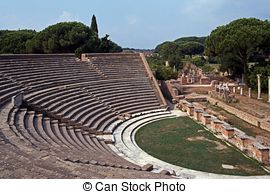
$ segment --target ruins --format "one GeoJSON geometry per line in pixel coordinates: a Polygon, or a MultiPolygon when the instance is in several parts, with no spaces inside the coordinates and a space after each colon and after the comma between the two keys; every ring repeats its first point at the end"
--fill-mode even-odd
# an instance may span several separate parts
{"type": "Polygon", "coordinates": [[[179,81],[181,85],[193,84],[197,83],[202,84],[210,84],[210,77],[204,75],[202,70],[195,65],[191,63],[186,63],[183,68],[181,72],[180,73],[178,80],[179,81]]]}
{"type": "MultiPolygon", "coordinates": [[[[215,135],[235,146],[244,153],[266,166],[269,165],[269,142],[263,142],[261,137],[252,137],[230,124],[224,116],[203,106],[200,102],[206,102],[224,109],[256,127],[269,131],[270,127],[269,112],[264,115],[260,112],[252,114],[242,109],[247,106],[240,106],[244,103],[257,104],[253,102],[252,94],[250,88],[246,91],[245,85],[215,76],[205,74],[193,65],[189,63],[184,69],[178,80],[169,80],[165,82],[157,82],[143,54],[125,53],[116,53],[112,54],[83,54],[80,61],[71,54],[23,55],[0,55],[0,129],[1,160],[16,167],[12,172],[8,170],[0,176],[6,178],[17,177],[46,178],[50,177],[57,178],[165,178],[173,176],[183,177],[183,175],[176,175],[174,171],[166,168],[158,168],[150,163],[140,165],[127,160],[123,154],[121,149],[115,146],[119,133],[116,129],[123,130],[136,123],[143,123],[177,116],[164,98],[163,94],[190,117],[203,125],[215,135]],[[21,174],[22,169],[30,169],[29,162],[32,168],[25,174],[21,174]],[[77,171],[72,172],[68,169],[76,167],[77,171]]],[[[258,75],[258,99],[261,99],[260,75],[258,75]]],[[[269,102],[270,100],[270,86],[269,88],[269,102]]]]}
{"type": "Polygon", "coordinates": [[[225,122],[218,119],[217,117],[210,114],[199,107],[196,107],[195,105],[184,100],[179,101],[179,108],[180,106],[181,110],[187,112],[187,113],[190,117],[203,124],[203,125],[209,129],[221,139],[225,139],[232,144],[250,156],[262,163],[268,165],[270,161],[269,160],[269,150],[270,148],[268,147],[263,146],[257,139],[246,135],[245,133],[238,129],[233,127],[229,124],[225,122]]]}
{"type": "Polygon", "coordinates": [[[0,55],[0,141],[1,149],[0,160],[16,167],[12,172],[7,169],[0,176],[2,178],[20,177],[43,178],[117,178],[155,178],[165,177],[169,175],[151,173],[150,167],[136,165],[117,155],[112,149],[114,141],[113,136],[114,129],[139,113],[149,114],[154,110],[165,111],[168,106],[146,61],[143,54],[131,54],[117,53],[115,54],[82,54],[82,61],[75,58],[73,54],[23,55],[0,55]],[[70,166],[77,168],[77,171],[69,171],[70,166]],[[27,173],[21,174],[22,169],[30,169],[27,173]]]}
{"type": "MultiPolygon", "coordinates": [[[[249,136],[242,131],[229,124],[224,120],[220,120],[222,116],[214,113],[196,102],[208,102],[213,105],[223,109],[252,125],[256,126],[259,128],[270,132],[270,122],[268,114],[264,115],[259,111],[262,109],[258,109],[258,113],[253,111],[257,109],[250,109],[246,112],[247,105],[244,104],[253,103],[257,100],[261,100],[255,103],[260,103],[262,99],[261,82],[261,74],[257,74],[257,98],[255,99],[252,98],[252,92],[251,88],[246,88],[245,84],[241,81],[235,82],[231,80],[222,80],[221,78],[215,77],[216,81],[212,76],[205,75],[194,66],[189,64],[183,70],[181,75],[178,80],[171,80],[166,82],[166,86],[171,93],[173,101],[182,111],[186,112],[188,116],[201,123],[222,139],[224,139],[238,148],[251,157],[257,160],[265,165],[269,165],[269,150],[270,144],[264,142],[259,138],[249,136]],[[210,82],[204,83],[199,79],[207,77],[210,82]],[[202,93],[202,96],[197,94],[202,93]],[[250,99],[245,101],[245,98],[250,99]]],[[[268,76],[268,100],[270,103],[270,76],[268,76]]],[[[270,107],[262,104],[258,107],[264,107],[265,111],[269,113],[270,107]]]]}

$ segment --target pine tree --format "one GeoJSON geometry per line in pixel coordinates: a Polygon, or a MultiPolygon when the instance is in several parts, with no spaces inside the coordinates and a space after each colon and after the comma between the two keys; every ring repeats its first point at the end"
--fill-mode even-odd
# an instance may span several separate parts
{"type": "Polygon", "coordinates": [[[91,29],[98,34],[98,27],[95,15],[93,15],[92,18],[91,25],[91,29]]]}

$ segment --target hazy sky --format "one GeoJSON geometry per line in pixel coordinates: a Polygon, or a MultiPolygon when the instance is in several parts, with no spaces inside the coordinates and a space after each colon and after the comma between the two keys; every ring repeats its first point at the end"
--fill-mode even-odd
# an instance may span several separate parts
{"type": "Polygon", "coordinates": [[[92,14],[96,15],[98,21],[100,36],[104,36],[106,33],[110,35],[112,40],[116,42],[123,47],[146,48],[153,48],[159,43],[168,40],[173,40],[179,37],[195,35],[196,36],[203,36],[207,35],[216,27],[227,23],[235,19],[245,17],[254,17],[262,19],[270,19],[270,0],[42,0],[0,0],[0,29],[34,29],[39,31],[52,24],[62,21],[79,21],[89,25],[92,14]]]}

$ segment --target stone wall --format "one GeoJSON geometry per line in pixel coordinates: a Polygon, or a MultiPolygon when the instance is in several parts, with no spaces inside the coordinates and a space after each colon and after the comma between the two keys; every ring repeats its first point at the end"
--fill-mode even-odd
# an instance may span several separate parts
{"type": "Polygon", "coordinates": [[[172,101],[173,98],[171,93],[166,82],[162,80],[160,82],[159,80],[161,90],[163,94],[168,100],[172,101]]]}
{"type": "MultiPolygon", "coordinates": [[[[178,106],[182,111],[187,112],[190,117],[195,120],[201,123],[209,129],[220,138],[225,140],[231,143],[251,157],[255,159],[264,164],[269,164],[269,148],[264,146],[255,138],[247,136],[245,133],[238,129],[233,127],[229,124],[223,121],[221,121],[214,116],[209,114],[199,107],[185,100],[181,100],[178,106]]],[[[210,99],[211,102],[215,104],[218,103],[214,99],[210,99]]]]}
{"type": "Polygon", "coordinates": [[[210,97],[207,97],[208,102],[209,102],[214,105],[216,105],[221,108],[232,114],[233,114],[243,120],[253,125],[270,132],[270,123],[269,123],[266,121],[264,121],[248,113],[235,108],[224,103],[220,101],[210,97]]]}

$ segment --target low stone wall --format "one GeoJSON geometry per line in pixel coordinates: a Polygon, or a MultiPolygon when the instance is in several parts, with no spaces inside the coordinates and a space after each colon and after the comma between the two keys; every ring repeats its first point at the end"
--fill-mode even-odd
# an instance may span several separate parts
{"type": "MultiPolygon", "coordinates": [[[[188,115],[195,120],[201,123],[209,129],[214,133],[223,139],[229,142],[237,147],[242,151],[251,157],[264,164],[269,165],[269,148],[264,146],[255,138],[247,136],[245,133],[238,129],[233,127],[229,124],[223,121],[221,121],[216,117],[210,114],[209,114],[199,107],[185,100],[181,100],[178,107],[183,111],[187,112],[188,115]]],[[[211,98],[211,103],[215,104],[220,103],[215,100],[211,98]]],[[[235,108],[227,106],[230,108],[236,109],[235,108]]]]}
{"type": "Polygon", "coordinates": [[[264,121],[260,123],[260,127],[265,130],[270,131],[270,123],[265,121],[264,121]]]}
{"type": "Polygon", "coordinates": [[[209,102],[214,105],[216,105],[221,108],[232,114],[233,114],[243,120],[253,125],[270,132],[270,123],[269,123],[266,121],[264,121],[246,112],[242,111],[238,109],[228,105],[220,101],[210,97],[207,97],[208,102],[209,102]]]}

